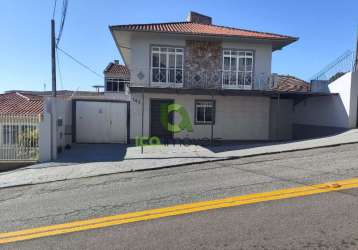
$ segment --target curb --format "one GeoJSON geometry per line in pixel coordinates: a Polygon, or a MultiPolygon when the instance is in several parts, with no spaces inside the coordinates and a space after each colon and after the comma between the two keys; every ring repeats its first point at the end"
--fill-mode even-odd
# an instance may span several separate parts
{"type": "Polygon", "coordinates": [[[310,150],[324,148],[329,148],[342,146],[347,145],[358,144],[358,141],[356,142],[339,143],[333,144],[320,146],[304,148],[298,149],[284,150],[272,152],[267,152],[247,155],[239,156],[231,156],[223,157],[218,159],[206,160],[194,162],[190,162],[170,165],[159,167],[150,168],[142,169],[121,171],[113,173],[108,173],[91,176],[80,177],[76,178],[67,178],[49,181],[22,184],[0,187],[0,190],[11,188],[30,186],[36,185],[53,183],[57,182],[61,182],[71,180],[87,179],[90,178],[100,177],[118,174],[130,173],[137,172],[142,172],[175,168],[186,166],[217,162],[248,158],[260,156],[279,154],[286,153],[310,150]]]}
{"type": "Polygon", "coordinates": [[[157,170],[180,167],[184,166],[201,164],[215,162],[232,160],[249,158],[252,157],[262,156],[269,155],[294,152],[310,150],[314,149],[327,148],[354,144],[358,144],[358,141],[356,142],[340,143],[328,145],[298,149],[285,150],[272,152],[267,152],[254,154],[239,156],[230,156],[224,157],[220,159],[207,160],[195,162],[170,165],[161,167],[151,168],[141,169],[130,171],[123,172],[121,173],[132,172],[141,172],[157,170]]]}

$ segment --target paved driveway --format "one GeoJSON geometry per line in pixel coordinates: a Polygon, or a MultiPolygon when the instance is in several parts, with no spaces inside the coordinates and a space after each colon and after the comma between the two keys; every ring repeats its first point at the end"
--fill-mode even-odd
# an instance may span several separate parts
{"type": "Polygon", "coordinates": [[[122,144],[73,144],[71,148],[63,151],[62,153],[58,154],[58,158],[56,161],[36,164],[27,167],[27,169],[39,169],[52,167],[71,166],[82,164],[111,163],[117,162],[121,162],[124,160],[127,153],[128,145],[122,144]]]}
{"type": "Polygon", "coordinates": [[[122,161],[126,154],[127,149],[127,145],[123,144],[73,144],[71,149],[67,150],[60,154],[56,162],[69,163],[78,163],[99,162],[105,162],[122,161]]]}

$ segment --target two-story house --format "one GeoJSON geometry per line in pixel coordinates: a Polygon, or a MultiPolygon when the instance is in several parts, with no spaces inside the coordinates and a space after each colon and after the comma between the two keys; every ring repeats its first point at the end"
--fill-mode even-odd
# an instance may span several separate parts
{"type": "MultiPolygon", "coordinates": [[[[289,36],[214,25],[211,18],[191,11],[186,22],[120,25],[109,27],[124,63],[120,65],[118,60],[111,63],[104,69],[105,83],[105,93],[80,93],[76,91],[50,99],[45,93],[33,93],[30,99],[22,93],[5,95],[3,100],[14,99],[10,105],[6,100],[0,113],[7,114],[9,108],[16,110],[15,115],[22,115],[23,105],[27,106],[33,99],[39,100],[43,108],[42,115],[45,117],[36,128],[40,136],[37,150],[42,160],[55,159],[58,150],[73,143],[128,143],[142,137],[166,141],[170,139],[190,139],[210,139],[218,139],[230,141],[260,141],[310,138],[340,132],[357,126],[358,72],[347,72],[338,79],[325,84],[326,91],[292,76],[271,74],[272,53],[298,40],[298,38],[289,36]]],[[[16,142],[23,129],[21,124],[14,124],[14,119],[6,120],[3,116],[1,126],[6,150],[16,142]]]]}
{"type": "MultiPolygon", "coordinates": [[[[130,123],[131,129],[131,139],[138,135],[165,137],[186,138],[208,138],[212,136],[228,140],[267,140],[273,137],[270,127],[274,121],[270,118],[272,111],[272,98],[275,97],[270,85],[272,53],[296,41],[296,37],[240,29],[214,25],[211,18],[191,11],[186,22],[109,26],[122,58],[130,73],[131,117],[130,123]],[[160,118],[160,106],[165,103],[174,103],[182,105],[188,113],[192,123],[193,132],[184,131],[174,134],[163,127],[160,118]]],[[[182,118],[176,113],[173,118],[176,123],[182,118]]]]}
{"type": "MultiPolygon", "coordinates": [[[[157,136],[161,138],[191,138],[196,139],[213,137],[228,140],[268,140],[277,137],[274,125],[277,121],[274,110],[278,97],[278,91],[272,89],[271,67],[272,53],[298,40],[298,38],[289,36],[214,25],[211,18],[194,12],[190,12],[186,22],[121,25],[110,26],[110,30],[124,62],[130,73],[129,93],[131,97],[130,112],[130,136],[132,140],[137,136],[157,136]],[[182,105],[191,118],[193,132],[184,130],[179,133],[173,133],[163,126],[160,120],[160,105],[174,103],[182,105]]],[[[290,134],[290,124],[285,128],[280,128],[282,139],[290,139],[290,134]]],[[[179,123],[182,117],[174,111],[173,123],[179,123]]],[[[281,98],[291,98],[293,92],[286,95],[281,90],[281,98]]],[[[105,89],[109,90],[111,83],[107,82],[105,89]]],[[[285,117],[282,122],[289,123],[285,117]]]]}

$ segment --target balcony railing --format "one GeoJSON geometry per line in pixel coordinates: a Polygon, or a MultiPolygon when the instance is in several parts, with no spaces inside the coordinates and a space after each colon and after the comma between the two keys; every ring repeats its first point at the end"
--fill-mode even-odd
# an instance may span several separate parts
{"type": "Polygon", "coordinates": [[[243,72],[223,70],[213,71],[200,70],[196,71],[187,71],[179,69],[164,69],[154,75],[150,69],[131,69],[131,73],[130,86],[136,86],[174,88],[197,89],[231,89],[254,90],[270,90],[275,86],[272,80],[271,76],[264,75],[256,76],[251,72],[243,72]]]}

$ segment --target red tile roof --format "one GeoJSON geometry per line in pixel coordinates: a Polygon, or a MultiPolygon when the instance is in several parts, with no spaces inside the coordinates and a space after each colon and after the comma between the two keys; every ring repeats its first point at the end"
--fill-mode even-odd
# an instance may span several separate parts
{"type": "Polygon", "coordinates": [[[114,75],[125,78],[125,79],[129,79],[130,75],[129,69],[124,65],[113,63],[111,61],[104,71],[105,74],[109,74],[114,75]]]}
{"type": "Polygon", "coordinates": [[[118,25],[109,27],[113,30],[138,31],[156,32],[177,33],[195,35],[223,36],[237,37],[248,38],[260,39],[275,40],[288,40],[292,42],[296,41],[298,38],[289,36],[271,33],[254,31],[243,29],[221,26],[209,24],[196,23],[192,22],[174,22],[170,23],[164,23],[142,24],[118,25]]]}
{"type": "Polygon", "coordinates": [[[293,76],[285,75],[276,75],[275,79],[276,83],[276,87],[272,89],[279,91],[288,92],[309,92],[309,83],[302,80],[293,76]]]}
{"type": "Polygon", "coordinates": [[[5,94],[0,94],[0,114],[24,115],[38,115],[42,113],[44,109],[44,104],[43,97],[35,95],[22,94],[18,93],[9,93],[5,94]]]}

